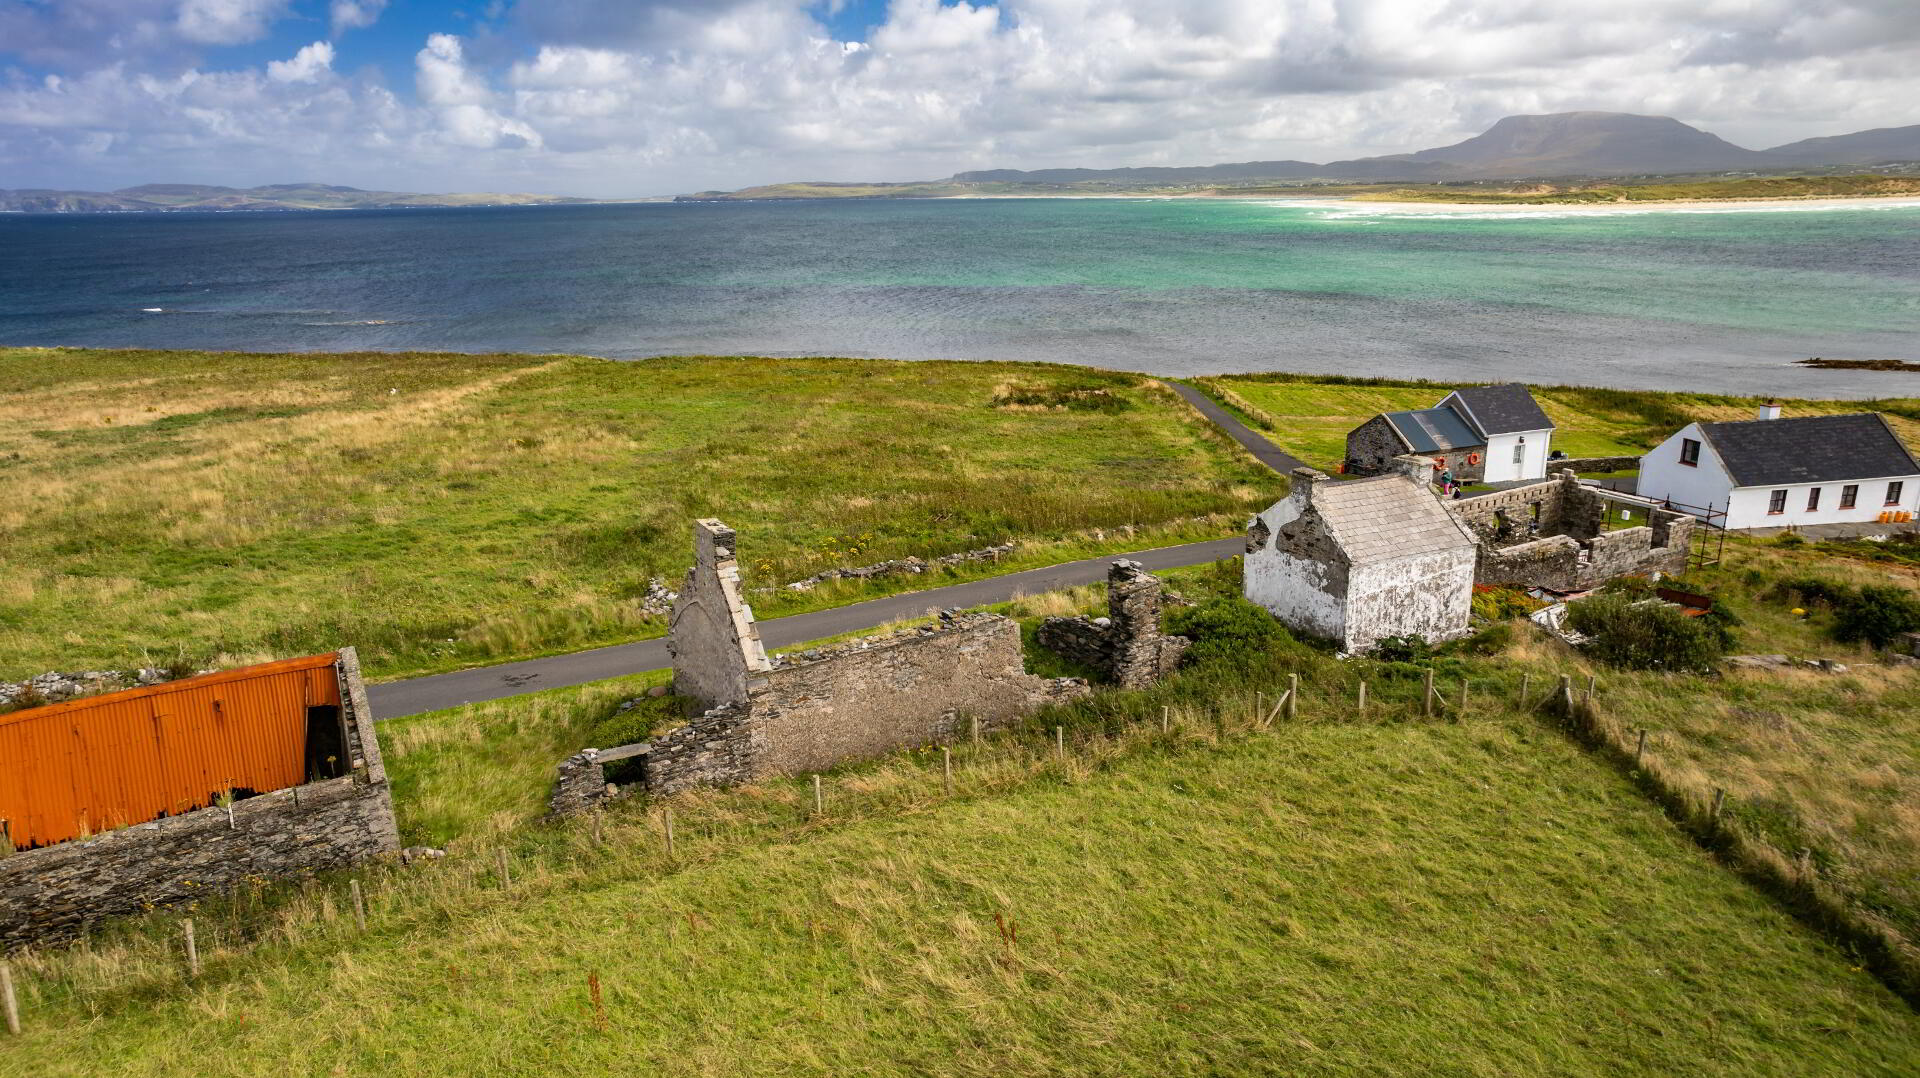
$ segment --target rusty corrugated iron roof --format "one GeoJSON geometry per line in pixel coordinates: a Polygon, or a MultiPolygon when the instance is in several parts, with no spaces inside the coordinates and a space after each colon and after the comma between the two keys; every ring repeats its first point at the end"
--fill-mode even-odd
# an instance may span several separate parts
{"type": "Polygon", "coordinates": [[[0,715],[0,816],[17,848],[42,846],[206,807],[229,793],[243,798],[304,783],[308,707],[341,705],[336,652],[225,671],[0,715]]]}

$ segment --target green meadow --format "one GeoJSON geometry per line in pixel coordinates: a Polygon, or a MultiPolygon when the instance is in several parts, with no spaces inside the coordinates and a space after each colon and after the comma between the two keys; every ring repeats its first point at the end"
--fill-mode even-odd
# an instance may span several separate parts
{"type": "Polygon", "coordinates": [[[374,677],[447,669],[659,635],[664,619],[641,608],[650,578],[675,586],[689,559],[688,521],[708,515],[727,519],[756,554],[745,571],[765,617],[930,585],[928,575],[833,583],[803,594],[777,588],[817,572],[913,555],[928,558],[1018,540],[1024,545],[1000,562],[968,565],[971,576],[1229,534],[1280,485],[1163,387],[1138,375],[1039,364],[923,363],[829,359],[674,358],[625,363],[573,356],[381,354],[279,355],[0,349],[0,677],[181,661],[222,665],[357,645],[374,677]]]}

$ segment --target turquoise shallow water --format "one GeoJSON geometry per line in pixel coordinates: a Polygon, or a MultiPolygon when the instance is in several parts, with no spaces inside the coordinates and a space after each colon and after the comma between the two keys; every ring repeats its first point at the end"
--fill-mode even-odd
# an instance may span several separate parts
{"type": "Polygon", "coordinates": [[[0,343],[307,350],[428,348],[581,352],[624,357],[687,352],[1057,360],[1178,374],[1267,369],[1855,396],[1914,392],[1914,375],[1804,370],[1791,362],[1812,355],[1920,360],[1920,208],[1432,216],[1269,203],[1123,200],[980,201],[643,205],[447,211],[0,218],[0,343]]]}

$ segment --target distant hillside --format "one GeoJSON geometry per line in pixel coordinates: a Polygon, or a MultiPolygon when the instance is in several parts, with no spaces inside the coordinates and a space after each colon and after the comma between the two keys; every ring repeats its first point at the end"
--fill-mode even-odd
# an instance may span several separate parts
{"type": "Polygon", "coordinates": [[[1455,144],[1392,155],[1318,163],[1293,160],[1258,161],[1186,167],[1158,166],[1112,168],[998,169],[959,172],[947,180],[900,184],[777,184],[736,192],[707,192],[683,198],[706,200],[822,197],[847,197],[843,188],[863,188],[859,197],[934,197],[957,193],[1048,193],[1040,188],[1055,187],[1069,191],[1156,190],[1283,181],[1452,183],[1493,180],[1598,178],[1851,167],[1920,160],[1920,125],[1805,140],[1767,150],[1750,150],[1669,117],[1591,111],[1502,118],[1483,133],[1455,144]],[[976,189],[983,184],[999,189],[991,192],[976,189]]]}
{"type": "Polygon", "coordinates": [[[1768,157],[1820,164],[1871,164],[1895,161],[1920,161],[1920,124],[1902,127],[1873,129],[1846,135],[1813,138],[1773,148],[1765,152],[1768,157]]]}
{"type": "Polygon", "coordinates": [[[536,205],[586,203],[596,200],[543,195],[484,193],[428,194],[363,190],[351,187],[311,183],[269,185],[244,189],[213,185],[175,184],[148,184],[107,192],[38,189],[0,190],[0,211],[32,213],[208,211],[283,211],[287,210],[536,205]]]}

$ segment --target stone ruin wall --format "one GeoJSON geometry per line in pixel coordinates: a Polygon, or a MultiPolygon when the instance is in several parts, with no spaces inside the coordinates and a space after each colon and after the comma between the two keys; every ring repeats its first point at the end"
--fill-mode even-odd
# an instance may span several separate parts
{"type": "Polygon", "coordinates": [[[1099,671],[1106,679],[1123,688],[1145,688],[1172,674],[1191,642],[1185,638],[1161,633],[1161,622],[1166,599],[1164,583],[1136,562],[1122,560],[1112,563],[1108,579],[1108,616],[1097,619],[1082,617],[1045,619],[1036,634],[1039,644],[1086,668],[1099,671]]]}
{"type": "Polygon", "coordinates": [[[1448,503],[1449,507],[1481,540],[1477,583],[1496,586],[1540,587],[1559,592],[1586,591],[1620,575],[1655,572],[1677,575],[1686,571],[1695,519],[1580,483],[1569,470],[1552,480],[1448,503]],[[1646,514],[1648,525],[1603,531],[1610,503],[1646,514]]]}
{"type": "MultiPolygon", "coordinates": [[[[735,533],[716,519],[695,522],[695,562],[676,601],[668,641],[674,664],[674,691],[699,702],[703,712],[644,747],[646,791],[661,796],[700,786],[734,786],[777,774],[821,770],[849,760],[946,740],[969,731],[976,718],[983,730],[1004,727],[1043,705],[1075,698],[1090,691],[1083,679],[1046,679],[1026,673],[1019,624],[996,614],[943,612],[935,624],[769,659],[744,594],[735,554],[735,533]]],[[[589,810],[608,796],[601,752],[588,749],[559,764],[550,810],[558,816],[589,810]]]]}

